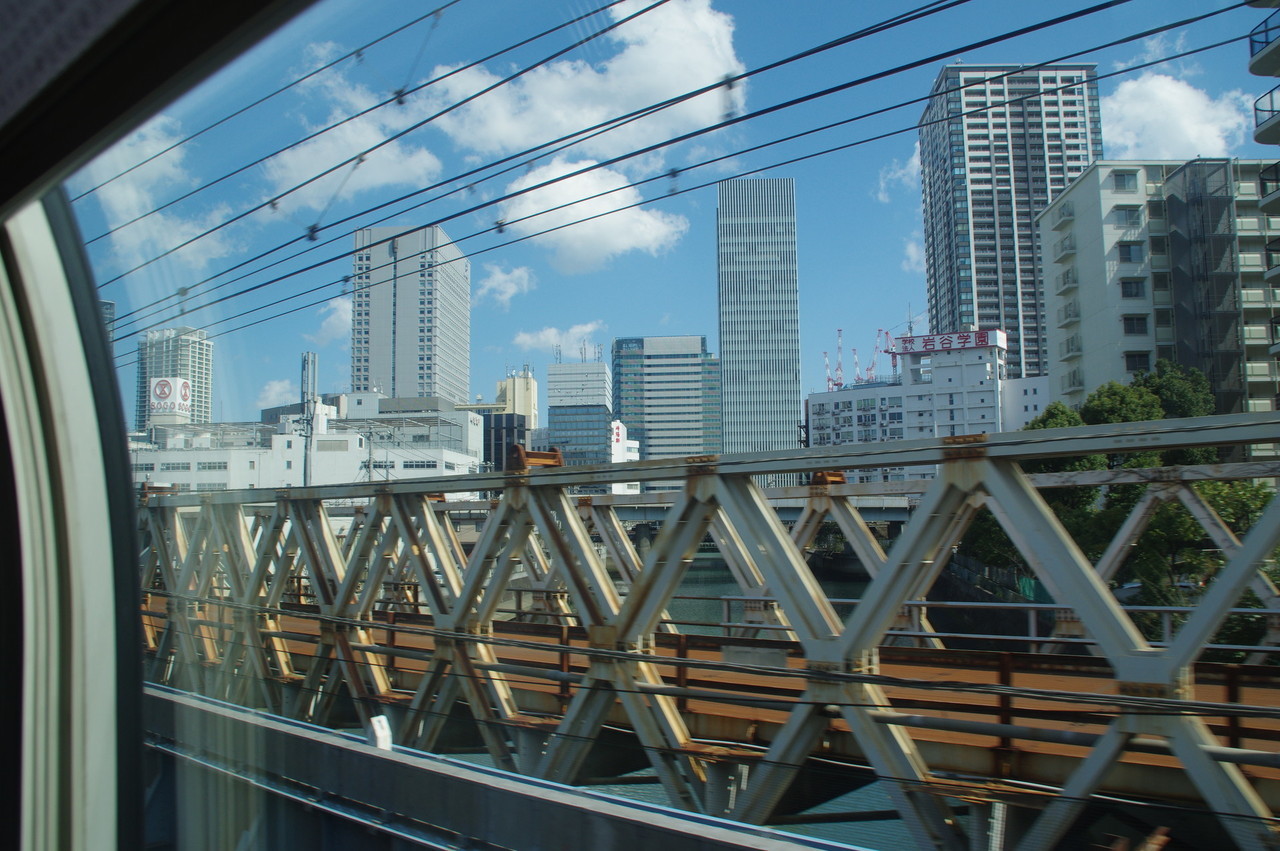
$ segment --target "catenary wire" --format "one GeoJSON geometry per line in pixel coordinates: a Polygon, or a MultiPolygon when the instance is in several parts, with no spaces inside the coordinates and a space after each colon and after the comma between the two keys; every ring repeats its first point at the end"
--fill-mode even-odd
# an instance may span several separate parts
{"type": "Polygon", "coordinates": [[[172,151],[214,129],[246,113],[269,100],[336,66],[353,57],[358,57],[365,51],[429,18],[435,18],[437,22],[444,11],[462,0],[450,0],[442,5],[320,66],[219,119],[187,135],[108,178],[69,199],[76,202],[172,151]]]}
{"type": "MultiPolygon", "coordinates": [[[[948,117],[886,132],[841,145],[743,171],[729,177],[722,177],[696,185],[669,192],[661,198],[646,199],[532,233],[472,252],[467,259],[613,214],[642,206],[677,195],[708,188],[732,177],[742,177],[805,161],[917,130],[931,124],[944,122],[957,116],[948,117]]],[[[327,282],[210,323],[205,328],[223,324],[319,291],[344,284],[350,279],[348,275],[339,280],[327,282]]],[[[1119,75],[1182,58],[1243,40],[1245,35],[1102,75],[1094,79],[1119,75]]],[[[321,298],[239,326],[209,335],[210,339],[255,326],[326,303],[332,296],[321,298]]],[[[1071,83],[965,112],[959,116],[980,114],[986,110],[1038,97],[1048,92],[1079,87],[1081,83],[1071,83]]],[[[552,210],[570,206],[627,188],[621,187],[560,205],[552,210]]],[[[459,242],[500,228],[496,225],[461,238],[459,242]]],[[[300,271],[309,271],[335,261],[331,258],[300,271]]],[[[246,289],[243,293],[261,289],[273,283],[269,281],[246,289]]],[[[664,174],[638,181],[636,185],[663,179],[664,174]]],[[[137,360],[118,364],[118,369],[136,364],[137,360]]],[[[542,210],[525,218],[533,218],[551,210],[542,210]]],[[[232,294],[210,304],[230,299],[237,294],[232,294]]],[[[714,159],[719,161],[734,155],[725,155],[714,159]]],[[[346,253],[334,259],[343,259],[350,254],[346,253]]],[[[126,352],[116,356],[125,357],[126,352]]]]}
{"type": "MultiPolygon", "coordinates": [[[[277,204],[279,200],[312,184],[326,176],[379,149],[495,90],[576,49],[585,43],[608,33],[670,1],[655,0],[651,4],[598,30],[588,37],[565,47],[492,83],[433,114],[428,117],[392,134],[361,152],[317,173],[266,201],[261,202],[230,217],[218,224],[158,254],[99,286],[104,287],[234,223],[242,220],[254,213],[277,204]]],[[[1126,2],[1129,0],[1113,0],[1113,2],[1126,2]]]]}
{"type": "MultiPolygon", "coordinates": [[[[471,178],[496,167],[535,154],[531,159],[515,163],[478,180],[489,180],[512,171],[667,108],[707,93],[815,54],[923,17],[966,3],[971,0],[936,0],[918,8],[785,58],[608,120],[476,167],[400,197],[338,220],[316,230],[321,231],[374,212],[420,194],[471,178]]],[[[117,322],[130,318],[138,312],[177,298],[185,298],[195,289],[286,247],[314,236],[316,232],[308,232],[273,247],[204,279],[118,317],[117,322]]],[[[478,184],[474,181],[429,200],[437,200],[474,187],[478,184]]],[[[341,239],[341,235],[290,256],[286,261],[341,239]]],[[[205,292],[218,289],[245,276],[208,288],[205,292]]],[[[281,261],[276,261],[247,274],[253,274],[276,265],[281,261]]]]}
{"type": "MultiPolygon", "coordinates": [[[[1128,1],[1129,0],[1113,0],[1105,3],[1056,18],[966,45],[962,47],[899,66],[867,76],[858,78],[824,90],[777,104],[740,116],[732,117],[717,124],[630,152],[538,184],[532,185],[442,218],[431,224],[439,224],[479,210],[546,187],[552,184],[575,177],[593,170],[610,166],[627,159],[633,158],[729,126],[766,115],[819,98],[847,90],[856,86],[924,65],[952,55],[985,46],[1059,24],[1065,21],[1070,20],[1100,11],[1128,1]]],[[[412,192],[343,219],[338,220],[337,224],[385,207],[411,198],[445,184],[438,184],[412,192]]],[[[1119,43],[1139,38],[1144,36],[1131,36],[1091,50],[1096,50],[1119,43]]],[[[276,280],[280,280],[316,268],[313,264],[276,280]]],[[[151,304],[137,310],[142,310],[172,299],[171,295],[160,298],[151,304]]],[[[1152,33],[1183,25],[1186,21],[1147,31],[1152,33]]],[[[1229,11],[1224,9],[1188,20],[1192,21],[1229,11]]],[[[185,297],[188,292],[180,290],[179,297],[185,297]]],[[[399,216],[416,206],[399,211],[399,216]]],[[[917,102],[923,99],[919,98],[909,102],[917,102]]],[[[447,197],[451,192],[438,197],[447,197]]],[[[1090,51],[1079,51],[1076,55],[1090,51]]],[[[205,278],[206,283],[212,278],[205,278]]]]}
{"type": "MultiPolygon", "coordinates": [[[[392,104],[403,102],[405,97],[497,57],[522,47],[578,22],[582,18],[574,18],[517,43],[463,65],[406,91],[399,92],[366,108],[319,129],[272,152],[240,166],[210,181],[111,228],[86,240],[86,244],[92,244],[111,234],[172,206],[207,189],[266,162],[275,156],[300,146],[328,132],[392,104]]],[[[614,0],[582,17],[593,16],[625,0],[614,0]]]]}
{"type": "MultiPolygon", "coordinates": [[[[667,146],[690,140],[714,131],[835,94],[955,55],[1085,17],[1133,1],[1129,0],[1107,0],[1093,6],[931,56],[906,65],[886,70],[809,94],[687,133],[666,142],[653,144],[556,178],[557,182],[641,156],[667,146]]],[[[356,159],[352,157],[338,164],[320,172],[274,198],[243,211],[165,251],[100,285],[104,287],[276,202],[280,198],[307,186],[356,159]]],[[[457,108],[579,46],[575,44],[543,60],[493,84],[428,118],[392,135],[366,150],[365,154],[398,139],[457,108]]],[[[545,183],[526,187],[516,192],[459,212],[449,218],[455,218],[545,187],[545,183]]],[[[654,4],[598,32],[596,36],[615,28],[667,1],[658,0],[654,4]]]]}
{"type": "MultiPolygon", "coordinates": [[[[547,229],[474,252],[469,256],[475,256],[594,219],[677,195],[706,188],[728,178],[720,178],[716,180],[669,192],[663,196],[650,199],[643,199],[639,202],[547,229]]],[[[816,157],[838,152],[856,146],[917,130],[936,122],[922,122],[908,127],[890,131],[842,145],[783,161],[741,172],[735,176],[739,177],[799,162],[816,157]]],[[[636,181],[632,183],[536,212],[521,219],[489,227],[477,232],[459,238],[453,242],[461,242],[541,215],[591,200],[626,189],[665,179],[668,175],[664,173],[636,181]]],[[[682,172],[688,171],[787,141],[847,123],[869,115],[877,114],[928,99],[919,98],[849,119],[824,127],[800,133],[707,160],[694,166],[683,168],[682,172]]],[[[351,252],[344,253],[313,264],[280,277],[269,280],[213,301],[198,306],[192,311],[212,306],[266,287],[302,273],[313,270],[348,257],[351,252]]],[[[1152,61],[1138,64],[1092,78],[1097,80],[1134,72],[1144,68],[1183,58],[1240,41],[1248,36],[1241,36],[1152,61]]],[[[249,314],[319,290],[345,283],[349,275],[340,280],[332,281],[282,298],[276,301],[250,309],[210,324],[214,325],[237,319],[249,314]]],[[[961,114],[966,115],[977,114],[989,109],[1036,98],[1046,93],[1081,86],[1080,82],[1064,85],[1051,89],[1045,89],[1037,93],[993,104],[961,114]]],[[[1060,58],[1036,65],[1024,66],[1023,70],[1062,61],[1060,58]]],[[[328,298],[302,306],[304,308],[323,303],[328,298]]],[[[1125,40],[1146,37],[1145,33],[1125,40]]],[[[294,312],[290,311],[281,314],[277,314],[275,318],[294,312]]],[[[1101,48],[1093,48],[1083,53],[1101,48]]],[[[221,336],[224,332],[219,332],[216,336],[221,336]]]]}

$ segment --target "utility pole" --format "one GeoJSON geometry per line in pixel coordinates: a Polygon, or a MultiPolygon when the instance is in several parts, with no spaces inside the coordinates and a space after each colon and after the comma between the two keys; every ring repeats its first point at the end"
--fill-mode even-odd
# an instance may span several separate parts
{"type": "Polygon", "coordinates": [[[312,448],[314,429],[315,409],[317,397],[312,396],[304,402],[303,416],[297,421],[301,427],[304,440],[303,481],[303,487],[311,486],[312,470],[312,448]]]}

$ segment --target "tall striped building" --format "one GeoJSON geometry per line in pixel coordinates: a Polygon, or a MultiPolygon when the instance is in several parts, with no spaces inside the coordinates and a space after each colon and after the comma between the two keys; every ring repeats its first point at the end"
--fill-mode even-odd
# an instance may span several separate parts
{"type": "Polygon", "coordinates": [[[722,444],[727,453],[779,450],[797,446],[802,409],[800,372],[796,224],[794,182],[791,178],[772,179],[736,179],[720,182],[717,215],[717,251],[719,338],[722,408],[722,444]]]}

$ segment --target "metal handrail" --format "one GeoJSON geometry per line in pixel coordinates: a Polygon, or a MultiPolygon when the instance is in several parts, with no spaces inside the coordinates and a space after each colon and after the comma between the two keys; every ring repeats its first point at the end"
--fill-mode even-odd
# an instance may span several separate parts
{"type": "Polygon", "coordinates": [[[1251,31],[1249,39],[1250,55],[1252,57],[1257,55],[1265,49],[1280,36],[1280,10],[1273,13],[1251,31]]]}
{"type": "Polygon", "coordinates": [[[1269,271],[1280,266],[1280,237],[1270,239],[1266,244],[1264,251],[1266,269],[1269,271]]]}
{"type": "Polygon", "coordinates": [[[1265,197],[1273,192],[1280,191],[1280,161],[1264,168],[1260,170],[1258,175],[1259,197],[1265,197]]]}
{"type": "Polygon", "coordinates": [[[1255,101],[1254,108],[1255,127],[1259,127],[1280,113],[1280,86],[1277,86],[1260,97],[1255,101]]]}

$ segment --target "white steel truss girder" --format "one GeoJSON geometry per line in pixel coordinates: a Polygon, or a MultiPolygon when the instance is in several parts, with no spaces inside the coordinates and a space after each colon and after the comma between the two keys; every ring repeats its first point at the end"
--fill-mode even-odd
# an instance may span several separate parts
{"type": "Polygon", "coordinates": [[[662,530],[653,542],[637,581],[632,587],[617,616],[617,641],[635,645],[651,634],[671,598],[675,595],[690,558],[707,532],[715,505],[693,494],[683,494],[672,507],[662,530]]]}
{"type": "Polygon", "coordinates": [[[530,493],[530,507],[542,540],[550,551],[552,566],[564,579],[579,613],[589,623],[599,625],[612,622],[620,606],[620,599],[602,561],[593,546],[585,524],[566,494],[558,490],[537,487],[530,493]]]}
{"type": "MultiPolygon", "coordinates": [[[[677,478],[681,464],[669,460],[595,469],[537,469],[521,475],[441,479],[431,490],[504,490],[501,500],[460,504],[428,500],[419,481],[281,491],[269,506],[255,493],[152,498],[144,510],[140,579],[155,598],[166,596],[167,620],[149,618],[148,643],[156,652],[151,674],[173,684],[321,721],[344,690],[366,722],[417,682],[396,738],[407,745],[432,748],[464,701],[497,765],[566,782],[576,782],[593,742],[612,713],[625,715],[673,803],[697,810],[724,808],[723,793],[708,781],[713,755],[691,737],[681,705],[700,689],[664,680],[663,672],[696,662],[657,656],[652,633],[677,627],[662,623],[697,547],[709,533],[745,596],[776,597],[771,622],[793,628],[761,635],[796,638],[813,673],[759,762],[741,757],[750,771],[732,806],[733,818],[765,822],[826,730],[848,730],[891,794],[918,846],[957,847],[964,839],[938,790],[942,789],[904,725],[886,725],[874,713],[892,708],[881,686],[847,678],[848,673],[879,675],[879,654],[904,606],[928,590],[976,513],[985,504],[1058,604],[1070,607],[1122,682],[1116,718],[1027,837],[1026,848],[1048,848],[1059,840],[1137,735],[1162,737],[1238,845],[1274,847],[1271,813],[1244,771],[1221,762],[1221,743],[1202,719],[1152,717],[1126,704],[1125,695],[1155,694],[1175,703],[1184,693],[1189,667],[1248,586],[1275,612],[1277,589],[1261,570],[1280,541],[1280,499],[1239,539],[1190,485],[1192,481],[1239,478],[1270,467],[1225,465],[1026,476],[1017,464],[1024,458],[1280,439],[1276,418],[1250,417],[993,436],[962,458],[941,441],[904,442],[894,461],[943,462],[941,477],[929,484],[899,538],[886,553],[858,509],[861,485],[779,489],[801,517],[789,531],[752,475],[883,466],[888,456],[841,450],[699,459],[681,493],[635,498],[635,505],[671,505],[643,564],[615,511],[625,498],[574,499],[567,489],[576,483],[677,478]],[[1105,586],[1160,505],[1177,501],[1218,545],[1226,561],[1168,649],[1151,648],[1105,586]],[[490,637],[519,563],[544,599],[545,618],[560,624],[559,722],[522,715],[513,678],[533,669],[502,654],[490,637]],[[1036,490],[1041,486],[1101,486],[1135,482],[1148,489],[1096,566],[1088,562],[1036,490]],[[805,562],[804,552],[827,520],[835,522],[872,578],[860,602],[843,624],[805,562]],[[429,648],[424,671],[387,673],[390,658],[370,636],[382,615],[402,611],[431,614],[429,648]],[[293,669],[307,665],[285,600],[303,602],[299,616],[315,617],[307,595],[314,595],[320,629],[303,681],[293,669]],[[370,499],[342,537],[334,534],[324,499],[370,499]],[[450,511],[488,514],[470,556],[464,556],[450,511]],[[303,693],[291,703],[277,682],[293,682],[303,693]],[[590,668],[580,679],[569,659],[586,655],[590,668]],[[607,562],[592,543],[592,529],[605,546],[607,562]],[[590,647],[568,635],[584,627],[590,647]],[[405,586],[416,586],[425,599],[408,598],[405,586]]],[[[788,676],[788,672],[764,668],[763,677],[788,676]]]]}
{"type": "Polygon", "coordinates": [[[718,480],[716,495],[727,523],[741,540],[769,587],[777,597],[802,643],[829,638],[839,633],[841,621],[804,560],[803,555],[763,496],[759,488],[751,479],[743,477],[723,477],[718,480]]]}
{"type": "Polygon", "coordinates": [[[865,657],[873,652],[891,626],[900,609],[927,579],[936,575],[935,564],[942,541],[946,540],[955,519],[968,504],[968,494],[944,476],[938,486],[926,494],[915,514],[887,555],[885,568],[871,582],[863,594],[861,602],[851,614],[841,634],[836,662],[865,657]]]}
{"type": "Polygon", "coordinates": [[[1007,462],[983,462],[983,485],[990,497],[988,507],[1055,600],[1070,607],[1079,617],[1114,667],[1120,679],[1132,682],[1149,682],[1153,657],[1157,655],[1137,629],[1039,493],[1030,486],[1021,470],[1007,462]]]}

